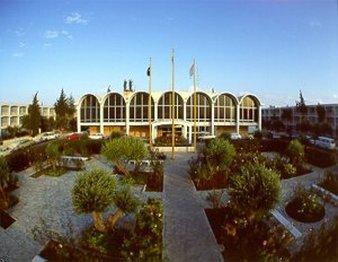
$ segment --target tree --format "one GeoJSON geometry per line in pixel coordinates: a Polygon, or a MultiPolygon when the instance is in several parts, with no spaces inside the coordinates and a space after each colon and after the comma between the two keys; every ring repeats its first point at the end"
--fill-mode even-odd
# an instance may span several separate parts
{"type": "Polygon", "coordinates": [[[76,213],[91,213],[94,221],[94,225],[97,230],[101,232],[106,232],[106,227],[104,221],[102,217],[102,213],[113,203],[114,197],[114,193],[116,185],[116,181],[107,171],[100,169],[96,169],[84,172],[77,177],[74,184],[72,191],[72,200],[76,213]]]}
{"type": "Polygon", "coordinates": [[[9,203],[8,195],[5,189],[8,185],[8,183],[10,179],[10,171],[6,161],[4,157],[0,156],[0,201],[1,199],[4,204],[3,206],[6,208],[8,207],[9,203]]]}
{"type": "Polygon", "coordinates": [[[110,224],[111,229],[114,229],[117,221],[126,214],[130,213],[135,211],[138,205],[138,201],[134,195],[133,194],[129,185],[127,184],[123,184],[125,185],[120,186],[120,188],[116,190],[114,194],[113,201],[117,209],[116,210],[114,214],[110,215],[108,219],[110,224]]]}
{"type": "Polygon", "coordinates": [[[292,120],[293,115],[292,113],[292,109],[290,108],[285,108],[282,110],[282,114],[281,116],[282,120],[286,121],[288,125],[292,120]]]}
{"type": "Polygon", "coordinates": [[[66,129],[67,125],[68,102],[68,101],[63,89],[62,88],[61,93],[59,98],[54,105],[54,107],[56,115],[56,124],[58,128],[62,129],[66,129]]]}
{"type": "Polygon", "coordinates": [[[300,142],[299,140],[295,139],[291,141],[290,142],[287,149],[287,154],[291,161],[293,165],[297,167],[297,168],[301,166],[304,160],[305,154],[304,147],[300,142]]]}
{"type": "MultiPolygon", "coordinates": [[[[301,114],[300,128],[302,126],[304,121],[305,121],[305,117],[308,111],[308,109],[305,103],[305,101],[302,94],[302,92],[300,89],[299,97],[300,97],[299,101],[296,101],[296,107],[297,111],[301,114]]],[[[303,131],[301,128],[300,131],[303,131]]]]}
{"type": "Polygon", "coordinates": [[[137,138],[131,137],[120,137],[122,138],[113,139],[109,141],[104,145],[103,150],[103,155],[115,165],[120,172],[126,176],[129,176],[129,172],[126,166],[126,162],[131,161],[129,160],[134,160],[138,163],[146,157],[148,156],[148,150],[145,143],[141,140],[137,138]]]}
{"type": "Polygon", "coordinates": [[[52,165],[53,169],[55,169],[57,165],[57,163],[61,155],[61,153],[59,149],[59,145],[58,142],[52,142],[47,145],[45,150],[46,152],[47,158],[49,163],[52,165]]]}
{"type": "Polygon", "coordinates": [[[316,112],[318,117],[318,121],[319,123],[323,123],[326,119],[326,111],[325,107],[319,104],[316,107],[316,112]]]}
{"type": "Polygon", "coordinates": [[[239,174],[232,176],[229,190],[231,207],[233,207],[238,213],[243,215],[250,222],[258,221],[267,215],[269,211],[275,207],[279,200],[281,195],[281,186],[279,174],[275,171],[266,167],[262,164],[256,163],[249,163],[242,167],[239,174]]]}
{"type": "Polygon", "coordinates": [[[206,149],[206,155],[210,164],[214,166],[218,170],[226,170],[231,164],[236,154],[236,151],[234,146],[228,141],[230,140],[217,138],[212,140],[209,144],[206,149]]]}
{"type": "Polygon", "coordinates": [[[31,132],[34,137],[37,133],[38,134],[41,121],[41,114],[40,109],[39,102],[37,97],[38,93],[36,93],[33,98],[32,104],[29,105],[28,110],[28,119],[24,120],[27,126],[26,128],[31,131],[31,132]]]}

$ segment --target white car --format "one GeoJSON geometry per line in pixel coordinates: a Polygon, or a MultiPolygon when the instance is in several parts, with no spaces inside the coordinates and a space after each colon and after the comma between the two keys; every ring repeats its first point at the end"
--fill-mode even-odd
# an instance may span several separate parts
{"type": "Polygon", "coordinates": [[[39,141],[45,141],[52,140],[56,139],[60,137],[60,134],[57,132],[53,131],[51,132],[46,132],[41,134],[37,139],[39,141]]]}
{"type": "Polygon", "coordinates": [[[89,135],[89,138],[94,140],[103,139],[104,139],[104,135],[101,133],[96,133],[89,135]]]}
{"type": "Polygon", "coordinates": [[[335,140],[331,138],[322,136],[319,136],[318,139],[314,140],[314,145],[316,145],[318,147],[328,149],[334,149],[336,147],[335,140]]]}
{"type": "Polygon", "coordinates": [[[6,146],[0,146],[0,156],[5,156],[9,154],[12,150],[10,147],[6,146]]]}
{"type": "Polygon", "coordinates": [[[242,136],[238,133],[230,133],[230,136],[231,140],[237,140],[242,138],[242,136]]]}
{"type": "Polygon", "coordinates": [[[35,144],[35,141],[32,139],[23,139],[21,140],[20,140],[14,148],[15,149],[17,149],[29,146],[35,144]]]}

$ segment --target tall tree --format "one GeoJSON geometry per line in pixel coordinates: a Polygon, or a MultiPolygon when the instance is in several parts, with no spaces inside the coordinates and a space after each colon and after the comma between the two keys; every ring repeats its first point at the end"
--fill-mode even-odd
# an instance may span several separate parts
{"type": "MultiPolygon", "coordinates": [[[[301,115],[301,120],[299,124],[299,126],[304,126],[303,123],[306,122],[305,119],[305,117],[308,111],[308,109],[305,103],[305,101],[302,94],[302,92],[300,89],[299,96],[299,101],[296,101],[296,106],[297,110],[301,115]]],[[[304,128],[300,128],[301,130],[299,131],[303,131],[304,128]]]]}
{"type": "Polygon", "coordinates": [[[323,123],[325,121],[326,117],[326,110],[324,106],[319,104],[316,107],[316,112],[318,117],[318,121],[319,123],[323,123]]]}
{"type": "Polygon", "coordinates": [[[28,110],[28,121],[27,126],[28,128],[31,132],[34,137],[37,133],[38,135],[41,119],[41,114],[39,102],[37,97],[38,93],[36,93],[33,98],[32,104],[29,105],[28,110]]]}
{"type": "Polygon", "coordinates": [[[68,121],[67,122],[68,106],[68,100],[65,94],[63,89],[62,88],[61,93],[59,98],[54,105],[56,116],[56,124],[58,128],[62,129],[66,129],[68,121]]]}

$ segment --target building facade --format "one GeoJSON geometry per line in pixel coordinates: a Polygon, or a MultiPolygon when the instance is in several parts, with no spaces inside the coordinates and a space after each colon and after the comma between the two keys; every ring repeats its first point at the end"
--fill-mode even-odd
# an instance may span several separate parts
{"type": "MultiPolygon", "coordinates": [[[[171,91],[163,92],[153,92],[151,95],[151,121],[149,121],[148,115],[149,93],[144,91],[126,91],[122,93],[114,92],[107,93],[103,96],[97,96],[93,94],[86,94],[81,97],[77,104],[77,128],[79,132],[87,130],[91,133],[101,133],[105,135],[110,135],[114,130],[125,134],[138,137],[149,138],[150,131],[149,122],[151,122],[151,132],[153,142],[156,137],[166,136],[171,135],[172,115],[172,105],[174,104],[174,113],[175,135],[185,137],[191,144],[194,124],[194,93],[190,92],[182,92],[178,91],[174,93],[174,103],[171,102],[173,97],[171,91]]],[[[227,92],[218,94],[199,91],[196,93],[197,103],[197,115],[196,119],[197,133],[200,135],[219,135],[225,132],[235,132],[245,134],[253,132],[261,129],[261,104],[258,98],[254,94],[249,94],[239,97],[227,92]]]]}
{"type": "MultiPolygon", "coordinates": [[[[20,127],[22,124],[22,117],[28,114],[28,105],[3,104],[0,104],[0,121],[1,133],[10,126],[11,127],[20,127]]],[[[54,108],[50,107],[42,106],[40,107],[41,113],[41,115],[46,117],[48,118],[52,117],[55,118],[55,113],[54,108]]]]}
{"type": "MultiPolygon", "coordinates": [[[[269,121],[276,118],[282,121],[284,125],[289,127],[294,128],[301,122],[302,116],[300,112],[298,112],[296,106],[290,107],[274,107],[270,106],[270,107],[262,109],[262,117],[263,121],[269,121]],[[282,117],[283,111],[286,109],[291,109],[292,113],[292,117],[291,121],[284,120],[282,117]]],[[[333,131],[333,135],[338,138],[338,104],[320,104],[325,108],[326,112],[326,121],[331,127],[333,131]]],[[[316,105],[307,105],[308,111],[306,115],[303,117],[307,120],[312,124],[318,123],[318,116],[316,110],[316,105]]]]}

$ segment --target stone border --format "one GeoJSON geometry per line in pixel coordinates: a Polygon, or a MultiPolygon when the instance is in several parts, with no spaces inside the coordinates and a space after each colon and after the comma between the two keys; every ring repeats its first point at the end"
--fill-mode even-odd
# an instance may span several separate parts
{"type": "Polygon", "coordinates": [[[334,206],[338,206],[338,196],[331,192],[316,184],[312,184],[311,186],[316,192],[318,194],[323,198],[324,197],[328,197],[328,198],[334,206]]]}

